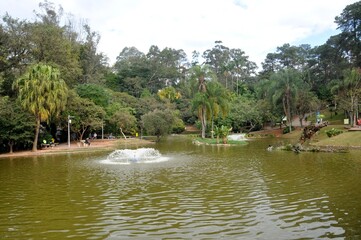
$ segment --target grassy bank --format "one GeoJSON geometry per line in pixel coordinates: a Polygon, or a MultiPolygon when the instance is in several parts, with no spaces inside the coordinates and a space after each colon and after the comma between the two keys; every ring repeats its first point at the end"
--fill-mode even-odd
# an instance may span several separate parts
{"type": "Polygon", "coordinates": [[[361,150],[361,131],[349,131],[342,126],[332,125],[321,129],[317,135],[311,140],[309,144],[312,146],[326,146],[343,147],[360,148],[361,150]],[[326,133],[327,131],[333,129],[331,128],[339,129],[343,131],[342,133],[336,136],[330,137],[328,137],[326,133]]]}
{"type": "Polygon", "coordinates": [[[213,138],[202,138],[196,137],[198,138],[194,138],[193,141],[194,144],[198,144],[215,145],[243,145],[247,144],[247,141],[243,141],[229,140],[228,139],[227,144],[223,144],[222,140],[219,140],[219,142],[217,142],[217,139],[213,138]]]}

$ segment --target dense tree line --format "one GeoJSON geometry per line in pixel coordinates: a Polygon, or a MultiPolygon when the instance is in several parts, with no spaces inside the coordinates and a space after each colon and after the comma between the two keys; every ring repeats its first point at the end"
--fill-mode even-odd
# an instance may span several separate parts
{"type": "Polygon", "coordinates": [[[185,125],[197,125],[201,130],[201,137],[213,137],[223,127],[238,132],[257,130],[268,124],[275,124],[286,117],[288,128],[292,129],[291,118],[298,116],[301,122],[311,112],[328,107],[346,114],[354,125],[358,116],[361,77],[361,1],[349,5],[335,18],[340,34],[331,37],[322,45],[313,47],[307,44],[296,46],[286,43],[267,55],[260,71],[243,50],[229,48],[220,41],[215,41],[215,46],[202,52],[194,51],[190,57],[181,49],[150,47],[148,53],[143,53],[133,46],[125,47],[119,54],[114,65],[109,66],[107,57],[96,48],[102,37],[85,22],[74,18],[50,2],[39,3],[39,12],[35,12],[36,19],[32,21],[13,18],[7,14],[2,17],[0,28],[0,152],[32,148],[35,152],[41,140],[66,142],[68,122],[70,118],[72,139],[82,139],[95,132],[116,135],[122,137],[140,134],[150,134],[159,137],[171,132],[178,133],[184,130],[185,125]]]}

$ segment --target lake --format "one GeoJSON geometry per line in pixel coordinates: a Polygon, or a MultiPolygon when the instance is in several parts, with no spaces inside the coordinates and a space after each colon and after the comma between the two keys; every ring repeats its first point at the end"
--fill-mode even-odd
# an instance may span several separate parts
{"type": "Polygon", "coordinates": [[[150,150],[160,154],[145,161],[137,149],[132,150],[128,161],[121,161],[108,151],[92,153],[77,153],[0,159],[0,239],[323,239],[361,239],[361,161],[360,152],[340,153],[299,153],[265,150],[269,144],[277,144],[278,139],[263,139],[248,141],[248,145],[227,146],[197,146],[192,144],[190,139],[184,136],[170,137],[155,145],[150,150]]]}

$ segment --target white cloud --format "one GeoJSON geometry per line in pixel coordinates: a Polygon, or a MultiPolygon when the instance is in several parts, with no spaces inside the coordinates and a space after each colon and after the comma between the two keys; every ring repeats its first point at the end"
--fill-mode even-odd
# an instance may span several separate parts
{"type": "MultiPolygon", "coordinates": [[[[355,0],[340,0],[331,2],[327,0],[272,0],[184,0],[180,1],[160,0],[106,0],[102,1],[94,0],[54,0],[53,2],[62,6],[65,12],[69,12],[79,18],[87,19],[92,29],[100,33],[101,39],[99,50],[105,53],[112,63],[124,47],[134,46],[146,53],[151,45],[156,45],[161,48],[168,47],[185,50],[190,58],[193,50],[202,52],[213,47],[216,40],[221,40],[225,46],[242,49],[251,61],[255,62],[259,65],[265,58],[267,53],[275,51],[277,47],[287,43],[293,44],[300,43],[309,43],[301,41],[314,37],[314,44],[323,44],[326,39],[320,39],[317,43],[317,36],[325,36],[325,33],[336,33],[334,18],[339,15],[347,5],[356,2],[355,0]]],[[[1,15],[7,10],[11,16],[22,18],[33,19],[33,10],[39,10],[38,1],[28,0],[17,0],[10,3],[0,2],[1,15]]]]}

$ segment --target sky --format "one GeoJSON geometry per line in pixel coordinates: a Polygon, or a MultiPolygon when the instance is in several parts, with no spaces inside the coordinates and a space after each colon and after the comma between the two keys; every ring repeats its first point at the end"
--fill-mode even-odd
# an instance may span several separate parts
{"type": "MultiPolygon", "coordinates": [[[[121,51],[126,47],[135,47],[144,53],[148,52],[150,46],[155,45],[161,49],[165,48],[182,49],[186,52],[188,57],[191,58],[191,53],[195,50],[201,53],[215,46],[215,41],[221,41],[224,46],[243,50],[250,60],[256,63],[260,68],[268,53],[276,52],[276,48],[286,43],[293,45],[309,44],[313,47],[324,44],[330,36],[338,34],[337,26],[334,22],[335,17],[340,15],[347,5],[358,2],[355,0],[214,0],[77,0],[49,0],[57,6],[61,5],[65,13],[70,13],[78,20],[82,19],[88,23],[93,31],[99,32],[101,38],[97,49],[109,58],[109,64],[113,64],[121,51]]],[[[31,21],[35,19],[34,10],[40,13],[39,0],[23,0],[9,1],[1,0],[0,5],[0,16],[7,12],[10,16],[31,21]]]]}

